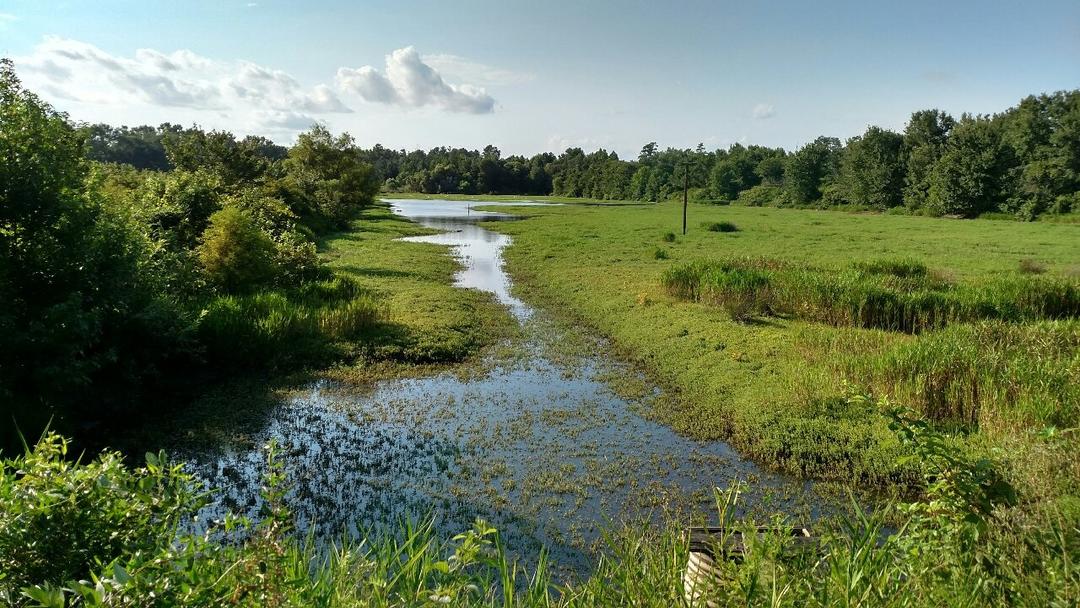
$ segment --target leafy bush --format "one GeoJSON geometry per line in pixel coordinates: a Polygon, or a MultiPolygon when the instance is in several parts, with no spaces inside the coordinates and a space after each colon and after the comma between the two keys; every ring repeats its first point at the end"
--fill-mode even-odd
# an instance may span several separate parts
{"type": "Polygon", "coordinates": [[[667,249],[661,248],[657,248],[654,253],[654,258],[658,260],[664,260],[669,258],[669,253],[667,249]]]}
{"type": "Polygon", "coordinates": [[[59,585],[72,580],[87,579],[102,564],[141,552],[155,552],[161,547],[168,546],[177,535],[179,525],[188,519],[201,503],[200,495],[180,464],[168,464],[163,454],[147,454],[145,467],[130,471],[122,462],[122,457],[114,452],[104,452],[91,462],[84,463],[69,457],[67,440],[49,433],[31,450],[13,459],[3,461],[0,483],[0,598],[18,605],[21,589],[33,585],[59,585]]]}
{"type": "Polygon", "coordinates": [[[662,237],[662,241],[670,243],[675,242],[676,236],[674,232],[666,232],[662,237]]]}
{"type": "Polygon", "coordinates": [[[203,234],[198,251],[199,259],[209,280],[224,291],[230,293],[248,291],[271,281],[275,274],[275,246],[268,234],[260,227],[249,213],[234,207],[228,207],[211,215],[209,226],[203,234]]]}
{"type": "Polygon", "coordinates": [[[783,189],[779,186],[774,185],[760,184],[739,193],[735,201],[737,204],[756,207],[778,205],[784,202],[784,194],[783,189]]]}

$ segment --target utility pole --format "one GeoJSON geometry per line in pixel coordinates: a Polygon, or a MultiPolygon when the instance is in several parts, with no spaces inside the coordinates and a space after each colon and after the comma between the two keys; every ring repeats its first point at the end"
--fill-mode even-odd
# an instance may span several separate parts
{"type": "Polygon", "coordinates": [[[688,158],[678,161],[677,166],[681,165],[684,169],[684,173],[682,217],[682,233],[685,237],[687,233],[687,218],[688,196],[689,172],[690,166],[696,163],[688,158]]]}
{"type": "Polygon", "coordinates": [[[682,233],[684,237],[687,233],[687,217],[688,195],[688,179],[689,163],[684,166],[684,189],[683,196],[682,219],[682,233]]]}

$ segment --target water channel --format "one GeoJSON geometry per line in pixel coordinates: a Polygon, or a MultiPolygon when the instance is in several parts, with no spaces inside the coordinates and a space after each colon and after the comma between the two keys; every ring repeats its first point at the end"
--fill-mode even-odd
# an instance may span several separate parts
{"type": "Polygon", "coordinates": [[[259,446],[272,438],[278,441],[291,488],[288,498],[300,530],[324,539],[395,527],[404,517],[433,517],[440,533],[450,535],[467,529],[478,516],[496,525],[516,554],[533,557],[543,545],[561,568],[581,572],[589,566],[602,530],[628,518],[707,517],[712,510],[714,489],[739,478],[752,483],[747,508],[800,510],[808,517],[819,502],[810,484],[763,471],[720,441],[702,442],[686,438],[647,417],[651,400],[663,397],[644,374],[607,354],[603,341],[563,327],[515,296],[500,257],[511,238],[477,224],[494,220],[513,221],[514,215],[472,209],[473,205],[499,206],[489,202],[392,200],[392,211],[441,233],[407,240],[448,245],[461,264],[456,285],[491,292],[520,322],[524,338],[510,350],[515,356],[489,354],[480,374],[463,374],[449,371],[428,377],[378,382],[374,387],[318,381],[275,407],[252,442],[188,456],[195,471],[213,486],[223,488],[206,515],[219,516],[227,509],[249,514],[259,507],[259,490],[265,459],[259,446]],[[568,341],[587,345],[570,351],[557,346],[568,341]]]}

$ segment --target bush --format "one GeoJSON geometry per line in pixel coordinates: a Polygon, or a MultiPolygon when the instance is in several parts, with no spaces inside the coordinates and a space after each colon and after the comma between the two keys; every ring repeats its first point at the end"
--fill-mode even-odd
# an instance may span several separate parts
{"type": "Polygon", "coordinates": [[[235,207],[229,207],[214,213],[210,218],[210,225],[203,234],[198,252],[200,262],[209,280],[225,292],[232,293],[248,291],[256,287],[269,283],[275,274],[274,260],[276,253],[273,241],[248,213],[235,207]]]}
{"type": "Polygon", "coordinates": [[[704,223],[703,226],[707,231],[729,233],[739,231],[736,225],[730,222],[723,221],[721,222],[712,222],[704,223]]]}
{"type": "Polygon", "coordinates": [[[735,201],[736,204],[758,207],[763,206],[781,205],[784,201],[784,196],[783,189],[779,186],[763,184],[759,184],[748,189],[741,191],[735,201]]]}
{"type": "Polygon", "coordinates": [[[152,552],[171,543],[177,534],[179,525],[202,504],[191,477],[182,471],[182,465],[169,465],[162,454],[147,454],[145,467],[131,470],[123,465],[121,454],[106,451],[87,464],[68,458],[68,441],[54,434],[48,434],[39,441],[33,450],[1,464],[0,495],[0,600],[19,605],[20,590],[31,585],[59,585],[72,580],[89,579],[92,571],[113,560],[142,551],[152,552]]]}
{"type": "Polygon", "coordinates": [[[674,232],[666,232],[662,237],[663,242],[671,243],[675,242],[676,236],[674,232]]]}
{"type": "Polygon", "coordinates": [[[657,248],[654,253],[654,258],[658,260],[664,260],[669,259],[669,253],[667,249],[661,248],[657,248]]]}

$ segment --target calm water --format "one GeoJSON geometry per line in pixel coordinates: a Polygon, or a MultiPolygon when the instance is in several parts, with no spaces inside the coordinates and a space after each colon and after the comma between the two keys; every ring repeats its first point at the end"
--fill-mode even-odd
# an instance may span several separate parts
{"type": "Polygon", "coordinates": [[[464,266],[457,276],[457,285],[492,292],[522,324],[525,337],[512,356],[490,356],[484,373],[467,377],[450,372],[419,379],[387,381],[368,388],[320,381],[268,413],[260,434],[243,445],[192,455],[195,470],[214,486],[226,488],[206,515],[218,516],[226,509],[248,513],[256,509],[263,455],[257,447],[272,437],[280,443],[292,488],[288,501],[297,514],[300,529],[324,538],[392,526],[406,516],[433,515],[441,532],[452,534],[468,528],[477,516],[497,524],[513,550],[531,556],[544,544],[562,567],[577,571],[588,566],[593,545],[605,524],[629,517],[688,517],[711,512],[713,487],[725,487],[734,479],[750,480],[753,488],[746,506],[810,511],[818,502],[808,484],[765,473],[720,442],[692,441],[641,415],[662,393],[633,369],[605,355],[604,343],[587,337],[580,356],[555,347],[567,339],[544,315],[513,295],[500,255],[511,239],[476,225],[477,220],[511,220],[513,216],[472,210],[467,202],[394,200],[394,212],[444,232],[406,240],[447,244],[464,266]]]}

